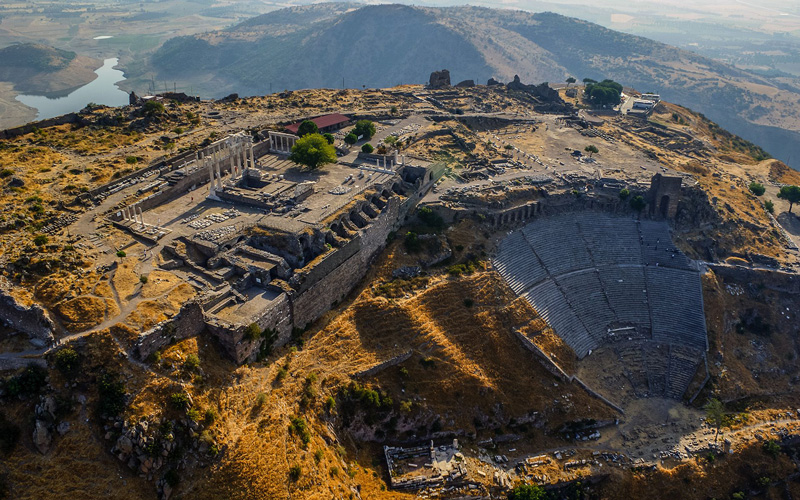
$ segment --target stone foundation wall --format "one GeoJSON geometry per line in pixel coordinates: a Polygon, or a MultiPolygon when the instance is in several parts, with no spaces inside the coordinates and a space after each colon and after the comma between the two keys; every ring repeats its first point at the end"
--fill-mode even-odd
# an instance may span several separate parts
{"type": "Polygon", "coordinates": [[[42,347],[53,341],[53,333],[55,325],[44,308],[35,303],[28,307],[21,305],[7,290],[11,285],[3,280],[0,284],[0,323],[25,334],[35,343],[40,343],[42,347]]]}
{"type": "Polygon", "coordinates": [[[296,327],[302,328],[315,320],[332,307],[333,303],[342,300],[358,283],[367,272],[369,264],[379,251],[384,248],[388,234],[399,226],[410,205],[406,203],[398,195],[389,199],[386,206],[378,216],[368,226],[361,230],[361,250],[348,259],[303,293],[298,296],[293,302],[293,322],[296,327]]]}
{"type": "Polygon", "coordinates": [[[356,235],[350,241],[340,248],[326,256],[317,263],[308,272],[304,273],[300,269],[301,277],[301,282],[297,288],[297,294],[303,293],[328,275],[343,263],[361,250],[362,246],[362,239],[360,235],[356,235]]]}
{"type": "Polygon", "coordinates": [[[144,360],[156,351],[161,349],[176,340],[180,340],[195,336],[205,328],[205,323],[203,310],[199,302],[191,301],[184,305],[176,316],[155,326],[146,332],[140,335],[132,350],[137,356],[139,360],[144,360]]]}
{"type": "Polygon", "coordinates": [[[400,355],[396,356],[362,371],[352,374],[352,377],[358,378],[359,377],[368,377],[376,374],[386,369],[399,364],[409,359],[413,355],[413,350],[410,350],[400,355]]]}

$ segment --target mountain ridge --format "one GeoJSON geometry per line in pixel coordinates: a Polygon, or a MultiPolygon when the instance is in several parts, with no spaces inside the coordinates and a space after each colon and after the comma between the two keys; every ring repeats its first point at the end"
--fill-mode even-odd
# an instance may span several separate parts
{"type": "Polygon", "coordinates": [[[348,87],[387,87],[403,83],[424,83],[432,70],[449,68],[454,83],[468,78],[481,83],[492,77],[509,82],[517,74],[526,82],[561,82],[568,76],[599,79],[611,78],[635,89],[660,92],[664,98],[702,112],[733,132],[759,144],[777,158],[800,168],[800,118],[787,110],[800,103],[800,89],[785,83],[774,83],[767,78],[688,51],[634,35],[617,32],[589,22],[552,13],[534,13],[478,7],[414,7],[396,4],[362,6],[346,3],[294,7],[259,16],[223,31],[171,39],[149,61],[159,78],[186,83],[217,98],[228,93],[259,94],[286,89],[329,88],[348,87]]]}

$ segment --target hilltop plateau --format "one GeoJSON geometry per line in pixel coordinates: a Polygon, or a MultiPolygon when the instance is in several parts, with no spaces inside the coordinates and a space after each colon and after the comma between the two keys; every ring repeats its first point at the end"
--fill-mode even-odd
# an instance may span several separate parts
{"type": "MultiPolygon", "coordinates": [[[[9,319],[1,328],[0,498],[18,498],[143,498],[465,498],[502,498],[522,483],[543,485],[553,498],[729,498],[740,495],[768,498],[797,494],[797,437],[800,432],[796,329],[800,304],[797,208],[777,196],[784,185],[800,185],[800,174],[688,107],[662,101],[641,116],[592,112],[578,93],[525,84],[525,76],[506,85],[430,88],[411,84],[379,90],[305,90],[211,101],[171,93],[121,108],[88,107],[63,124],[6,131],[0,139],[0,307],[9,319]],[[573,298],[582,296],[569,280],[580,275],[600,284],[605,272],[634,276],[637,269],[647,291],[609,279],[588,304],[615,303],[614,318],[644,315],[652,329],[617,321],[600,325],[601,341],[585,354],[562,327],[564,317],[577,318],[593,333],[580,305],[536,302],[549,289],[573,298]],[[337,162],[310,171],[287,160],[286,144],[298,144],[286,125],[319,116],[338,151],[337,162]],[[701,348],[661,341],[661,322],[671,307],[658,284],[677,276],[689,285],[670,297],[688,301],[667,320],[700,314],[701,348]],[[548,271],[521,287],[503,260],[515,240],[548,271]],[[635,367],[625,353],[664,353],[665,373],[635,367]],[[715,424],[705,404],[719,399],[724,417],[715,424]],[[349,146],[345,140],[354,128],[366,136],[349,146]],[[579,221],[530,233],[551,221],[579,221]]],[[[279,32],[288,24],[273,16],[215,36],[228,39],[246,28],[279,32]]],[[[337,15],[341,7],[297,8],[312,18],[337,15]]],[[[417,14],[437,24],[432,10],[412,9],[417,14]]]]}
{"type": "MultiPolygon", "coordinates": [[[[792,78],[770,78],[645,38],[610,30],[589,22],[552,13],[538,13],[470,7],[429,8],[394,5],[363,6],[336,3],[288,8],[259,16],[227,29],[168,40],[150,58],[148,69],[157,72],[156,80],[172,81],[216,98],[234,92],[245,95],[300,88],[384,87],[405,83],[426,83],[426,68],[438,67],[451,69],[454,83],[469,79],[482,84],[492,77],[509,82],[516,73],[525,81],[563,82],[568,77],[618,80],[641,91],[654,91],[673,102],[679,102],[706,115],[730,131],[762,146],[767,152],[797,168],[800,125],[794,109],[800,101],[800,82],[792,78]]],[[[149,77],[143,75],[141,80],[128,81],[129,89],[145,86],[149,77]]]]}

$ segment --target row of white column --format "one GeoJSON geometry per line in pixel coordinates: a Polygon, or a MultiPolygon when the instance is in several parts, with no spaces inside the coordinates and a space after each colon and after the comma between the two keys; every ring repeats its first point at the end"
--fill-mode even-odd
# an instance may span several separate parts
{"type": "Polygon", "coordinates": [[[122,216],[124,220],[133,222],[139,224],[142,229],[145,225],[143,218],[143,214],[141,208],[137,206],[129,206],[123,208],[122,212],[122,216]]]}
{"type": "MultiPolygon", "coordinates": [[[[376,167],[379,168],[387,169],[387,163],[386,156],[383,156],[382,161],[383,159],[383,165],[381,168],[380,158],[376,158],[376,167]]],[[[394,159],[390,160],[388,167],[390,169],[394,169],[395,165],[398,161],[398,155],[395,151],[394,159]]],[[[405,155],[402,155],[400,161],[400,165],[403,166],[405,165],[405,155]]]]}
{"type": "Polygon", "coordinates": [[[269,132],[270,146],[270,150],[285,153],[290,153],[292,148],[296,144],[297,137],[292,135],[273,132],[269,132]]]}
{"type": "Polygon", "coordinates": [[[248,166],[255,166],[252,138],[248,135],[233,135],[223,141],[213,144],[198,154],[198,160],[202,168],[208,168],[210,182],[209,197],[216,197],[216,191],[224,188],[222,179],[225,160],[229,161],[229,168],[231,175],[231,179],[237,179],[241,177],[248,166]]]}

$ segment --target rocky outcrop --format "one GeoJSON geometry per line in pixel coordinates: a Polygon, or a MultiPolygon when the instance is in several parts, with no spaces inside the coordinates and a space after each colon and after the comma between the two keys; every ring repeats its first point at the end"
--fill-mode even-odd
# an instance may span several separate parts
{"type": "Polygon", "coordinates": [[[48,425],[44,420],[40,420],[36,419],[33,435],[33,442],[39,452],[46,455],[50,450],[53,438],[48,425]]]}
{"type": "Polygon", "coordinates": [[[495,80],[492,76],[487,82],[487,86],[490,86],[503,85],[503,83],[497,80],[495,80]]]}
{"type": "Polygon", "coordinates": [[[455,85],[457,86],[455,87],[462,88],[468,88],[476,86],[474,80],[464,80],[455,85]]]}
{"type": "Polygon", "coordinates": [[[39,304],[33,304],[27,307],[20,304],[10,293],[11,285],[7,280],[0,278],[0,322],[16,331],[27,334],[31,342],[35,345],[43,347],[53,341],[53,332],[55,324],[44,309],[39,304]]]}
{"type": "Polygon", "coordinates": [[[435,71],[431,73],[429,81],[429,87],[433,89],[443,88],[451,86],[450,74],[449,70],[445,69],[439,71],[435,71]]]}

